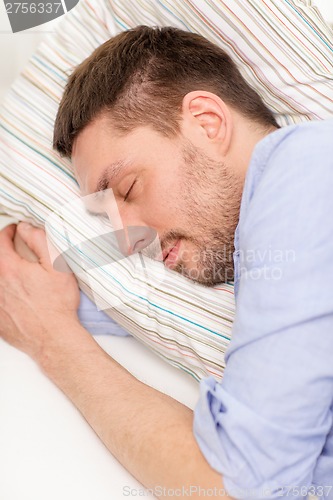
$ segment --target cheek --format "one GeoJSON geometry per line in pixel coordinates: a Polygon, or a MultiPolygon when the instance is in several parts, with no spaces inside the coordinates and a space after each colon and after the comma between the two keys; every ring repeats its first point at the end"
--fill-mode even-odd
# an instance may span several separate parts
{"type": "Polygon", "coordinates": [[[142,204],[144,212],[149,218],[150,220],[154,220],[158,225],[164,224],[168,221],[170,221],[170,217],[174,217],[175,213],[174,209],[175,207],[175,203],[173,198],[173,194],[168,192],[164,189],[152,188],[143,195],[143,202],[142,204]]]}
{"type": "Polygon", "coordinates": [[[142,196],[143,200],[141,203],[143,212],[145,218],[150,225],[156,228],[160,231],[170,230],[176,228],[186,229],[189,224],[190,201],[186,199],[182,184],[177,177],[170,172],[167,176],[166,174],[163,179],[151,179],[151,182],[146,184],[146,189],[142,196]]]}

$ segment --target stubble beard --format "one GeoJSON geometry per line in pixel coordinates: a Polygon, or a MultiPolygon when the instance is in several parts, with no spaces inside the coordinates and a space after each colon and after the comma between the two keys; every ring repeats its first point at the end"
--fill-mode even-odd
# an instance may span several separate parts
{"type": "Polygon", "coordinates": [[[188,221],[186,231],[174,230],[168,233],[167,239],[171,241],[182,240],[182,250],[179,261],[173,270],[194,281],[208,287],[234,280],[233,254],[234,250],[234,235],[238,223],[242,190],[242,182],[236,175],[225,163],[219,162],[210,158],[192,144],[187,142],[183,148],[183,184],[180,189],[183,199],[183,211],[184,219],[188,221]],[[186,252],[186,242],[191,242],[192,251],[186,252]],[[187,263],[187,253],[189,259],[187,263]]]}

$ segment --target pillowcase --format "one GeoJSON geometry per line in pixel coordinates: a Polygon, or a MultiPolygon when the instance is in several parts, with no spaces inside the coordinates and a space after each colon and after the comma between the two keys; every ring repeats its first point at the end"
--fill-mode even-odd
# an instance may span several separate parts
{"type": "Polygon", "coordinates": [[[8,93],[1,111],[0,150],[0,212],[42,227],[47,222],[48,234],[58,251],[66,251],[69,243],[78,250],[72,254],[71,263],[81,287],[108,315],[170,363],[183,369],[198,379],[210,375],[221,378],[224,367],[224,353],[229,343],[235,310],[232,284],[227,284],[209,289],[193,283],[152,261],[147,275],[137,256],[132,259],[117,260],[116,250],[108,246],[107,239],[95,241],[91,235],[106,233],[102,222],[88,217],[80,204],[78,187],[69,161],[60,158],[52,149],[53,123],[67,78],[74,68],[99,45],[120,31],[140,24],[174,26],[199,33],[221,46],[231,55],[248,81],[260,94],[265,102],[275,113],[280,125],[329,117],[333,111],[333,96],[332,33],[316,9],[304,0],[188,0],[184,3],[177,0],[81,0],[77,7],[65,16],[54,34],[44,40],[8,93]],[[107,264],[113,256],[115,262],[107,264]]]}

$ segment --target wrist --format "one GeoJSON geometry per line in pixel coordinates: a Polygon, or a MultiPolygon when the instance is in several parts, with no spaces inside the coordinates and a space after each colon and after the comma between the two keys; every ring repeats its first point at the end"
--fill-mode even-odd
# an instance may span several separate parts
{"type": "MultiPolygon", "coordinates": [[[[67,329],[55,332],[59,335],[52,342],[48,342],[39,361],[39,366],[47,377],[68,397],[87,420],[91,423],[91,416],[103,401],[102,394],[106,386],[109,387],[110,381],[115,381],[124,370],[105,352],[88,332],[78,323],[69,324],[67,329]]],[[[100,412],[104,410],[102,404],[100,412]]]]}
{"type": "Polygon", "coordinates": [[[41,350],[38,356],[37,362],[44,373],[51,379],[58,383],[59,374],[64,371],[68,371],[68,367],[79,359],[83,359],[96,353],[104,352],[89,333],[82,326],[76,318],[66,318],[66,320],[60,320],[52,322],[41,350]]]}

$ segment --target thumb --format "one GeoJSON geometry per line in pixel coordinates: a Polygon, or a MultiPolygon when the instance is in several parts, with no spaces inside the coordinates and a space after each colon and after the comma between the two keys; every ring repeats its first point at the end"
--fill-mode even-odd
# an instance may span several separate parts
{"type": "Polygon", "coordinates": [[[49,253],[45,231],[42,229],[37,228],[25,222],[20,222],[17,227],[17,232],[23,241],[36,256],[43,267],[47,268],[52,267],[51,261],[49,253]]]}
{"type": "Polygon", "coordinates": [[[6,239],[8,240],[10,244],[9,246],[12,248],[13,248],[12,242],[17,228],[16,224],[13,223],[8,225],[2,229],[1,233],[5,235],[6,235],[6,239]]]}
{"type": "Polygon", "coordinates": [[[13,240],[15,235],[16,229],[16,224],[10,224],[0,231],[0,253],[2,254],[13,253],[14,247],[14,245],[13,240]]]}

